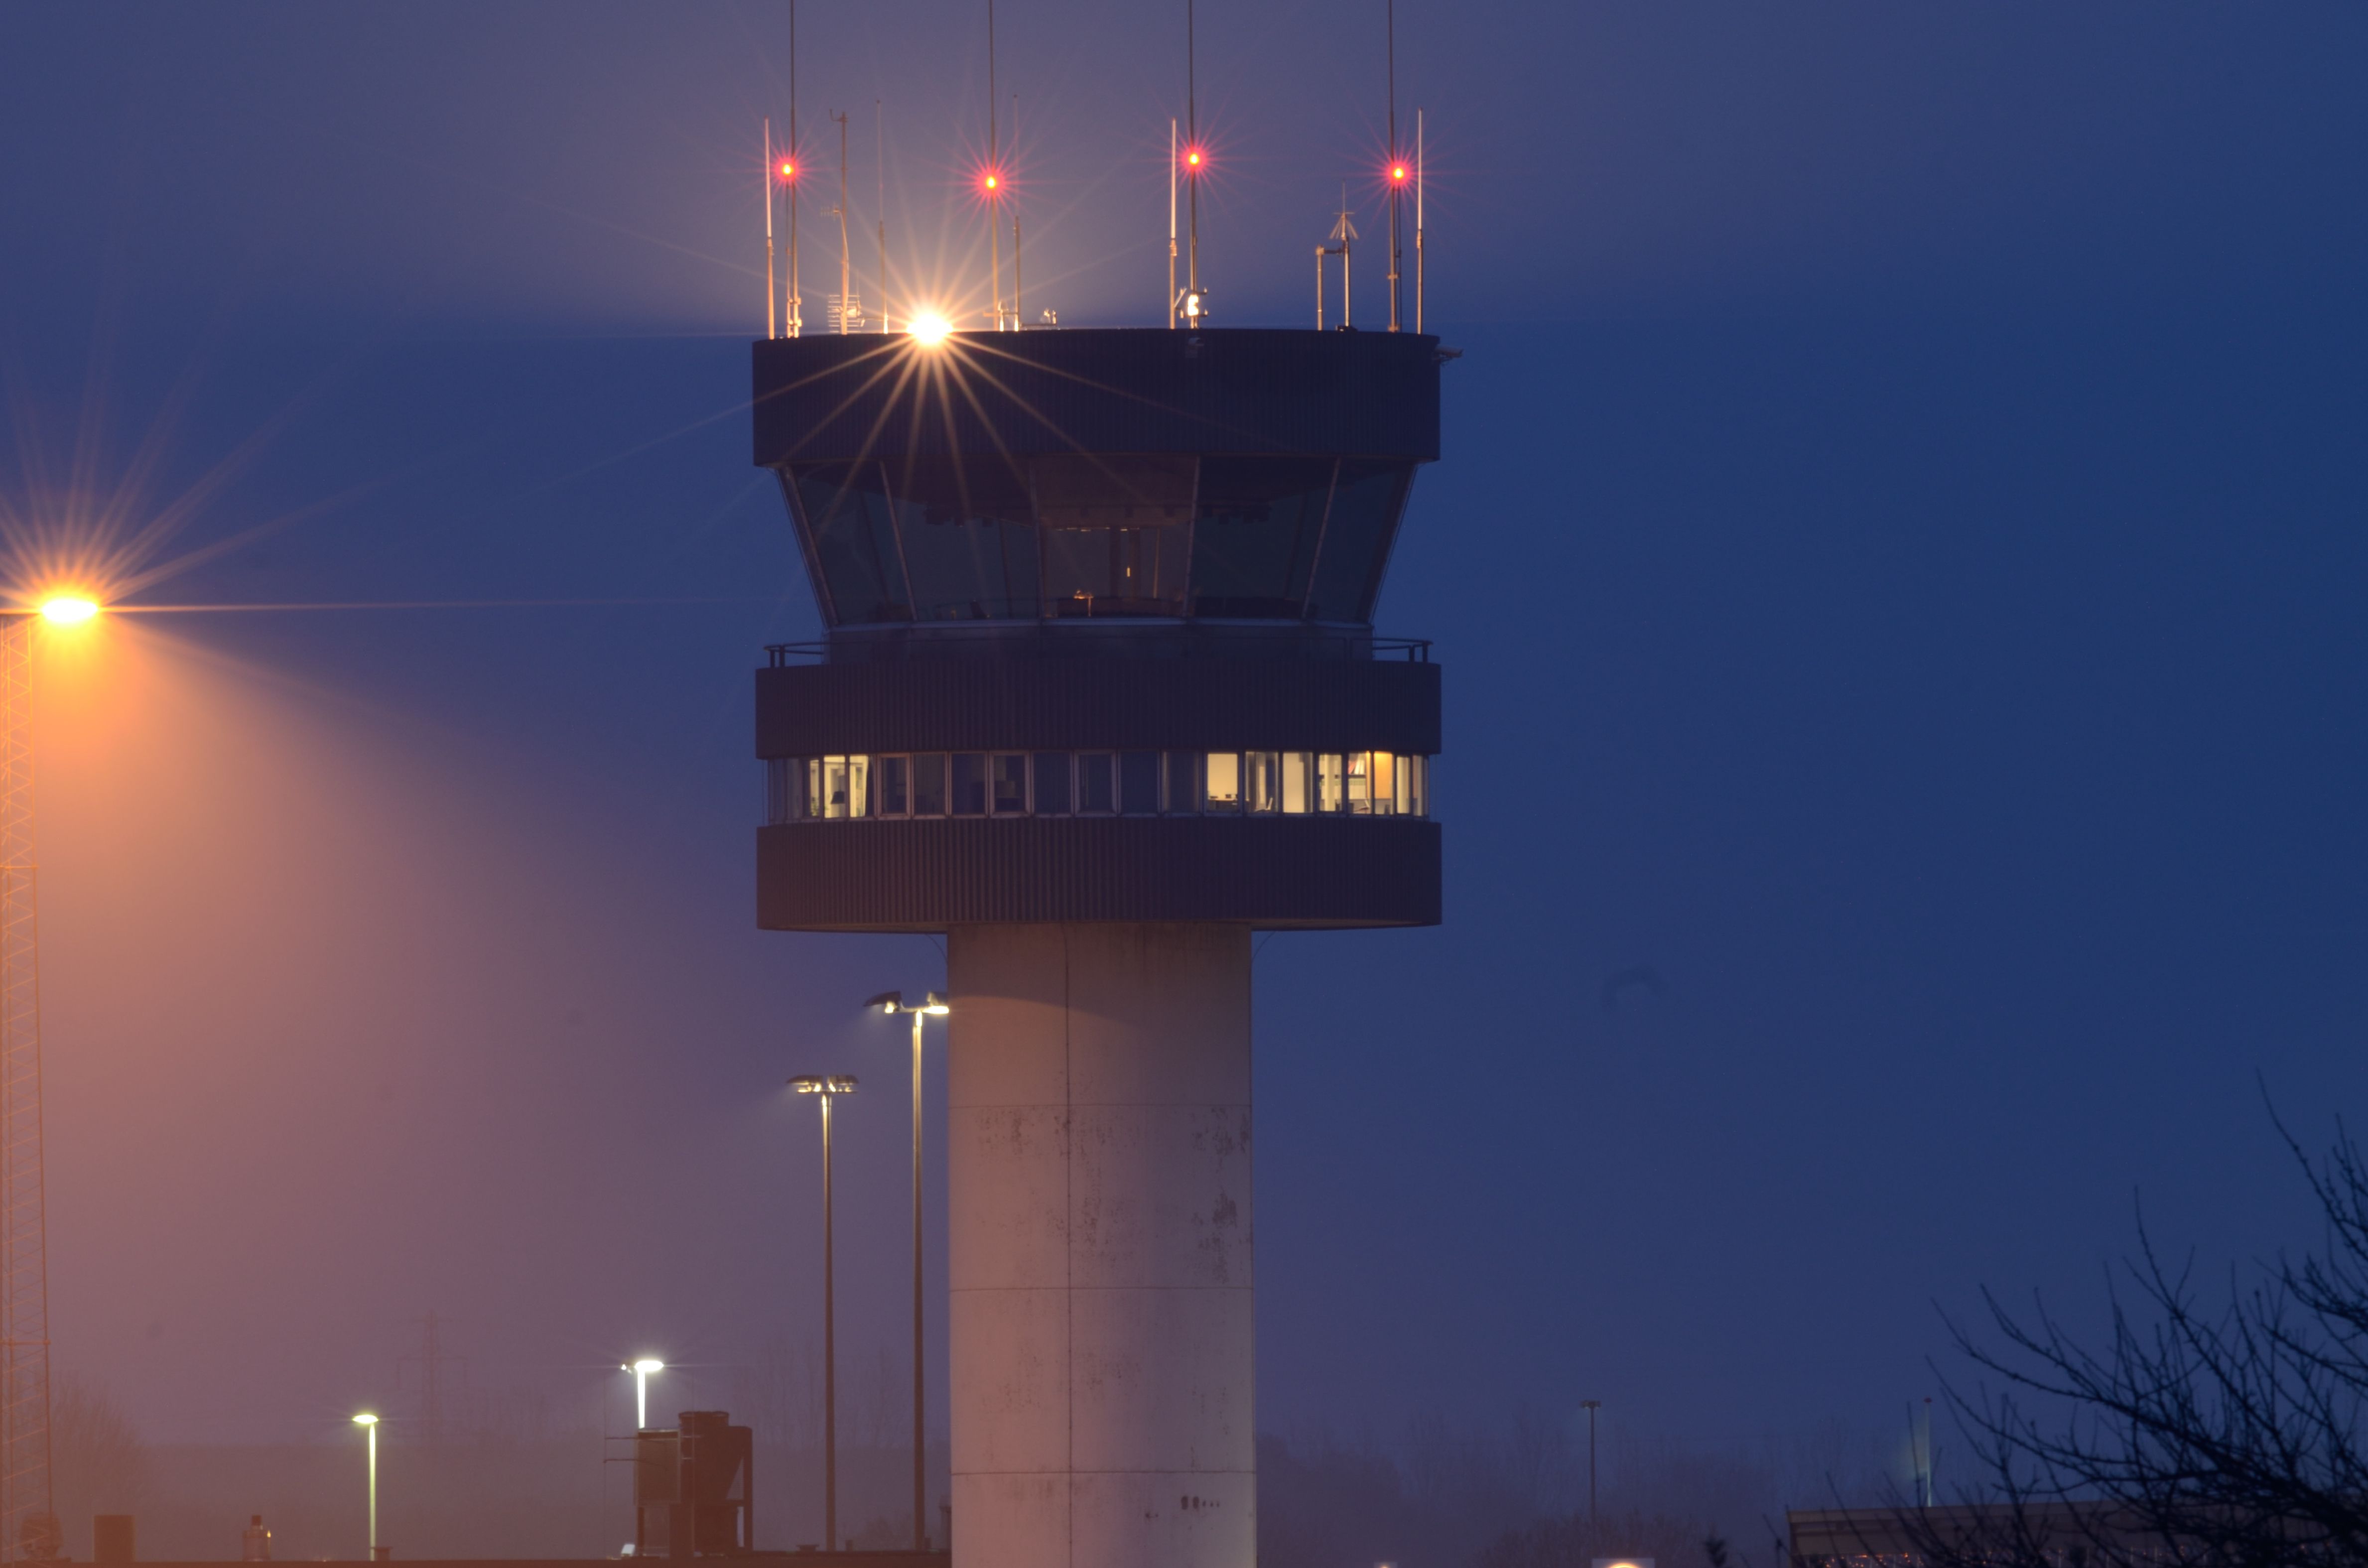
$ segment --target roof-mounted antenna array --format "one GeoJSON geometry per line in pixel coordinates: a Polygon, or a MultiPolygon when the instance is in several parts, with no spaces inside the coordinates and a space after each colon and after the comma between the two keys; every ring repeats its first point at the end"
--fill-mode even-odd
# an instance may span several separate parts
{"type": "Polygon", "coordinates": [[[1324,264],[1326,258],[1334,256],[1340,256],[1342,274],[1340,329],[1352,329],[1350,266],[1352,241],[1360,235],[1353,223],[1343,181],[1341,205],[1329,237],[1333,244],[1316,247],[1316,326],[1319,331],[1325,330],[1325,305],[1324,264]]]}
{"type": "Polygon", "coordinates": [[[1418,107],[1415,159],[1415,186],[1416,206],[1415,245],[1417,256],[1415,328],[1417,335],[1425,333],[1424,207],[1424,111],[1418,107]]]}

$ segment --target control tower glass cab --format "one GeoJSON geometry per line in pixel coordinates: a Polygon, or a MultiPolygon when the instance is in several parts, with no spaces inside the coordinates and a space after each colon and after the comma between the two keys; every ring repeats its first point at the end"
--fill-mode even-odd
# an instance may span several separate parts
{"type": "Polygon", "coordinates": [[[1255,1560],[1249,947],[1253,931],[1432,925],[1440,919],[1440,832],[1430,807],[1441,698],[1427,643],[1376,638],[1372,614],[1416,472],[1439,455],[1438,340],[1415,334],[1144,329],[801,337],[755,345],[755,460],[779,476],[827,633],[819,643],[775,647],[757,676],[757,748],[768,769],[768,821],[758,833],[758,924],[768,929],[945,934],[951,1005],[949,1173],[953,1544],[960,1568],[1239,1567],[1255,1560]]]}

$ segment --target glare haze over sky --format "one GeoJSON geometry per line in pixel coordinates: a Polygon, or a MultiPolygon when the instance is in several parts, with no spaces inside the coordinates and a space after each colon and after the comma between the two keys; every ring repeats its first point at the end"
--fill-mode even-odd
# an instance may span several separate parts
{"type": "MultiPolygon", "coordinates": [[[[1447,340],[1445,460],[1418,480],[1379,626],[1434,640],[1446,674],[1448,924],[1438,931],[1276,937],[1257,960],[1261,1422],[1394,1432],[1417,1411],[1488,1421],[1516,1406],[1705,1437],[1895,1416],[1983,1285],[2091,1312],[2135,1212],[2214,1263],[2271,1251],[2300,1216],[2257,1085],[2313,1141],[2361,1103],[2368,986],[2363,512],[2362,12],[2351,6],[1400,3],[1398,108],[1426,111],[1432,321],[1447,340]],[[1607,977],[1645,963],[1665,983],[1601,998],[1607,977]]],[[[842,1274],[856,1357],[895,1351],[903,1330],[901,1032],[854,1005],[943,983],[931,941],[755,932],[749,669],[815,620],[777,495],[747,465],[745,339],[761,328],[758,124],[789,115],[786,6],[89,5],[0,11],[0,379],[14,417],[0,495],[60,515],[109,494],[146,517],[243,450],[164,553],[304,514],[142,592],[150,603],[634,599],[605,607],[115,619],[46,684],[41,764],[52,1302],[59,1361],[99,1379],[158,1437],[319,1437],[398,1385],[429,1309],[487,1390],[529,1387],[621,1426],[622,1358],[663,1355],[668,1400],[726,1402],[735,1369],[816,1336],[813,1116],[780,1093],[794,1072],[865,1075],[842,1123],[842,1274]]],[[[1182,7],[1002,0],[998,62],[1030,301],[1073,324],[1151,324],[1164,287],[1167,119],[1183,113],[1182,7]]],[[[1385,97],[1379,4],[1201,0],[1201,115],[1213,155],[1201,250],[1221,324],[1312,324],[1311,260],[1347,183],[1375,256],[1385,97]]],[[[860,268],[885,217],[892,305],[983,287],[967,172],[986,141],[983,6],[803,6],[798,89],[807,157],[832,183],[846,111],[860,268]]],[[[837,229],[804,207],[808,299],[835,288],[837,229]]]]}

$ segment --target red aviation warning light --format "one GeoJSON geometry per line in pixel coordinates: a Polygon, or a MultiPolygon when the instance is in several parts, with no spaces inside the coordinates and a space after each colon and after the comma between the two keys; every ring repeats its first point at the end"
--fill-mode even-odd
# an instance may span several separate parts
{"type": "Polygon", "coordinates": [[[1392,164],[1389,172],[1389,176],[1393,185],[1401,185],[1409,177],[1409,169],[1404,163],[1392,164]]]}
{"type": "Polygon", "coordinates": [[[1188,175],[1196,176],[1204,170],[1206,160],[1205,153],[1201,148],[1196,145],[1187,147],[1182,153],[1182,162],[1188,175]]]}
{"type": "Polygon", "coordinates": [[[785,182],[792,180],[795,176],[795,164],[784,158],[779,165],[777,170],[778,177],[785,182]]]}

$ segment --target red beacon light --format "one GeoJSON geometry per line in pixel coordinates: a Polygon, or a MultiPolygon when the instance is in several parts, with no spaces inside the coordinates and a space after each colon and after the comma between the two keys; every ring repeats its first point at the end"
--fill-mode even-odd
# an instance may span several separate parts
{"type": "Polygon", "coordinates": [[[1389,170],[1390,177],[1393,183],[1403,184],[1408,176],[1408,168],[1403,164],[1394,164],[1389,170]]]}
{"type": "Polygon", "coordinates": [[[795,175],[795,166],[792,161],[785,160],[780,164],[778,170],[779,177],[786,181],[793,178],[795,175]]]}
{"type": "Polygon", "coordinates": [[[1187,148],[1183,154],[1183,161],[1189,172],[1197,174],[1204,167],[1205,157],[1201,149],[1195,146],[1187,148]]]}

